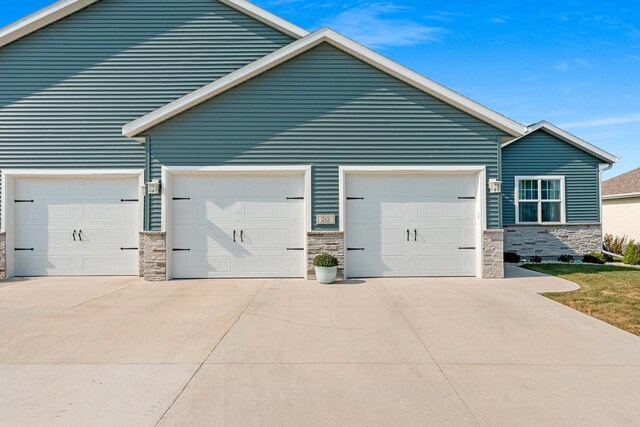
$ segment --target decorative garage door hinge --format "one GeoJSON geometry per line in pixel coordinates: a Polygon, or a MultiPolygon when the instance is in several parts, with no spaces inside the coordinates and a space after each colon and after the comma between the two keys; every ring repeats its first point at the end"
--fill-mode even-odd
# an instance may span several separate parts
{"type": "Polygon", "coordinates": [[[34,248],[16,248],[13,250],[18,251],[34,251],[34,248]]]}
{"type": "Polygon", "coordinates": [[[302,251],[305,249],[303,248],[288,248],[285,250],[290,251],[302,251]]]}
{"type": "Polygon", "coordinates": [[[347,248],[347,251],[363,251],[366,249],[364,248],[347,248]]]}
{"type": "Polygon", "coordinates": [[[16,200],[13,202],[18,203],[34,203],[34,200],[16,200]]]}
{"type": "Polygon", "coordinates": [[[345,199],[350,200],[364,200],[364,197],[348,197],[345,199]]]}
{"type": "Polygon", "coordinates": [[[458,199],[463,200],[474,200],[477,198],[475,197],[458,197],[458,199]]]}
{"type": "Polygon", "coordinates": [[[119,201],[124,202],[137,202],[140,200],[136,199],[122,199],[119,201]]]}
{"type": "Polygon", "coordinates": [[[188,248],[174,248],[173,251],[190,251],[190,249],[188,248]]]}
{"type": "Polygon", "coordinates": [[[304,197],[288,197],[285,199],[290,200],[304,200],[304,197]]]}
{"type": "Polygon", "coordinates": [[[191,199],[187,197],[187,198],[174,197],[172,200],[176,201],[183,200],[189,200],[191,199]]]}
{"type": "Polygon", "coordinates": [[[123,251],[128,250],[137,250],[140,248],[134,247],[122,247],[119,249],[123,251]]]}
{"type": "Polygon", "coordinates": [[[475,247],[460,247],[457,249],[464,250],[474,250],[477,248],[475,247]]]}

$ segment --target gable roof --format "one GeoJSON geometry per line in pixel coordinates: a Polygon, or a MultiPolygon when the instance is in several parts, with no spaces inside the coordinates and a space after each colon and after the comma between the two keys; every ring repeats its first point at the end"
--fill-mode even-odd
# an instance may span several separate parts
{"type": "MultiPolygon", "coordinates": [[[[55,3],[2,28],[0,28],[0,48],[17,40],[42,28],[66,17],[101,0],[60,0],[55,3]]],[[[263,9],[245,0],[216,0],[225,4],[289,35],[297,39],[305,36],[309,33],[305,30],[283,19],[278,17],[263,9]]]]}
{"type": "Polygon", "coordinates": [[[602,187],[602,193],[604,198],[640,197],[640,168],[627,172],[603,182],[602,187]]]}
{"type": "Polygon", "coordinates": [[[542,130],[571,145],[582,150],[607,163],[612,164],[618,162],[619,158],[583,140],[546,121],[541,121],[528,127],[525,134],[502,144],[502,149],[537,131],[542,130]]]}
{"type": "Polygon", "coordinates": [[[123,126],[123,135],[130,137],[138,136],[144,131],[224,92],[273,68],[325,42],[419,89],[449,104],[514,136],[518,136],[525,132],[526,127],[443,86],[417,73],[402,66],[379,54],[327,28],[323,28],[300,39],[180,98],[123,126]]]}

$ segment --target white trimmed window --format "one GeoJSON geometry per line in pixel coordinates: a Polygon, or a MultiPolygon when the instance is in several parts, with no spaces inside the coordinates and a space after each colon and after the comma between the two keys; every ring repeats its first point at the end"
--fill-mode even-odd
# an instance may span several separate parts
{"type": "Polygon", "coordinates": [[[536,177],[516,177],[515,187],[516,207],[516,223],[524,224],[561,223],[565,223],[564,190],[564,186],[565,180],[563,176],[540,176],[536,177]]]}

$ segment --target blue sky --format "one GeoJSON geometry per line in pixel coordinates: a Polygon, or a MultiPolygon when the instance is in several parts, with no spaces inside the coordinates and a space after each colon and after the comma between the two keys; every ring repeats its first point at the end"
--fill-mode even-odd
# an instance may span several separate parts
{"type": "MultiPolygon", "coordinates": [[[[575,0],[557,1],[457,1],[449,2],[426,0],[367,1],[353,0],[253,0],[257,4],[308,30],[328,26],[374,49],[408,67],[524,124],[547,120],[623,158],[606,176],[610,177],[640,166],[640,23],[640,7],[636,1],[575,0]]],[[[48,0],[0,0],[0,27],[53,2],[48,0]]]]}

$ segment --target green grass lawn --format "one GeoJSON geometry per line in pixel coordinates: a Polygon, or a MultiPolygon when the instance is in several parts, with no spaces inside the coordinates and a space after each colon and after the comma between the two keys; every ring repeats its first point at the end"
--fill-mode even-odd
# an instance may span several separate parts
{"type": "Polygon", "coordinates": [[[640,268],[603,265],[567,264],[529,264],[522,267],[530,270],[556,276],[580,284],[581,290],[565,293],[549,293],[545,296],[594,317],[632,333],[640,336],[640,268]]]}

